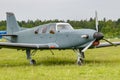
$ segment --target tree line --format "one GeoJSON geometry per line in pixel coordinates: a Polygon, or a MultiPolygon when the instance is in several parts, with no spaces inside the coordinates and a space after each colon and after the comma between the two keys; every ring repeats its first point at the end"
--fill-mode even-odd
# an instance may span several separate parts
{"type": "MultiPolygon", "coordinates": [[[[95,29],[95,19],[93,18],[88,19],[90,20],[67,20],[67,21],[55,19],[56,20],[45,20],[43,21],[38,19],[34,21],[32,20],[22,21],[18,21],[19,25],[26,28],[30,28],[44,24],[50,23],[61,22],[66,22],[71,24],[73,28],[78,29],[87,28],[91,29],[95,29]]],[[[103,20],[99,20],[99,31],[103,33],[104,33],[105,37],[109,38],[113,38],[116,37],[120,38],[120,19],[116,20],[107,20],[104,18],[103,20]]],[[[6,30],[6,21],[0,21],[0,30],[6,30]]]]}

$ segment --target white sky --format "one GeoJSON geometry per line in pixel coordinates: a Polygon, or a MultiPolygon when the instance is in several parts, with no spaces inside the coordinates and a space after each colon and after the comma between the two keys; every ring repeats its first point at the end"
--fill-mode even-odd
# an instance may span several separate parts
{"type": "Polygon", "coordinates": [[[94,18],[95,12],[95,10],[97,10],[99,19],[103,19],[104,17],[108,19],[117,20],[119,17],[120,19],[120,0],[0,0],[0,20],[5,20],[6,18],[6,12],[13,12],[16,16],[17,20],[21,21],[22,20],[26,20],[31,19],[29,20],[34,20],[38,19],[43,20],[55,19],[64,20],[70,19],[71,20],[79,20],[84,19],[82,20],[89,19],[90,17],[94,18]]]}

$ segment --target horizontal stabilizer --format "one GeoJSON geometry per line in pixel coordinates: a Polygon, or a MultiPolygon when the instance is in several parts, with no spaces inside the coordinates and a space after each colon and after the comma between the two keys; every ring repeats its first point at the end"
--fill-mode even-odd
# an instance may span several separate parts
{"type": "Polygon", "coordinates": [[[9,34],[3,34],[0,36],[6,36],[17,37],[17,35],[9,34]]]}

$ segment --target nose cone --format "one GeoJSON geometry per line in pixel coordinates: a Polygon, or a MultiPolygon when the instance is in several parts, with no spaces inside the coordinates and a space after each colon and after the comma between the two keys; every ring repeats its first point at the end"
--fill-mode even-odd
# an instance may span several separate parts
{"type": "Polygon", "coordinates": [[[93,36],[96,40],[99,40],[103,39],[104,36],[103,33],[99,32],[95,32],[93,36]]]}

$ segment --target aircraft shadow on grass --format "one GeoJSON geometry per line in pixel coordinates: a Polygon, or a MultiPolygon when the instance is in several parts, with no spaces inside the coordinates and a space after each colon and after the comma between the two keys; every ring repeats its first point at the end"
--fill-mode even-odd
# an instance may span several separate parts
{"type": "MultiPolygon", "coordinates": [[[[78,63],[74,63],[74,59],[73,61],[71,60],[62,60],[56,61],[54,60],[58,60],[58,58],[54,58],[53,57],[54,61],[50,59],[52,58],[47,58],[49,59],[39,61],[34,65],[30,65],[33,66],[61,66],[70,65],[74,65],[78,63]]],[[[114,64],[119,64],[120,62],[120,60],[109,60],[105,59],[107,60],[85,60],[84,64],[83,65],[83,66],[87,65],[91,65],[92,66],[94,64],[100,65],[104,64],[108,65],[107,64],[109,65],[110,64],[116,63],[114,64]]],[[[5,63],[7,64],[0,64],[0,67],[15,67],[19,66],[17,67],[24,66],[28,66],[29,68],[30,64],[26,64],[26,62],[22,62],[18,64],[14,63],[14,64],[7,63],[9,64],[5,63]]]]}

